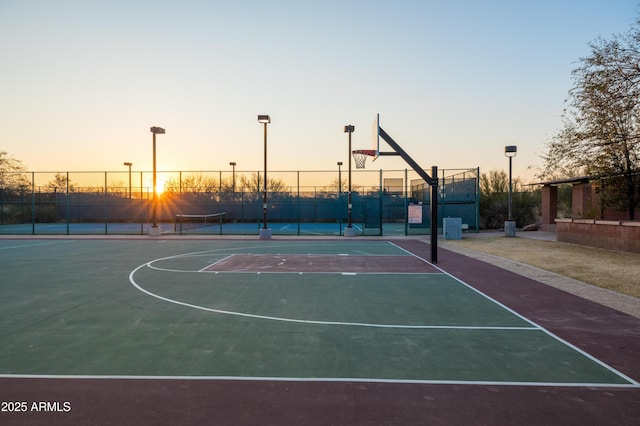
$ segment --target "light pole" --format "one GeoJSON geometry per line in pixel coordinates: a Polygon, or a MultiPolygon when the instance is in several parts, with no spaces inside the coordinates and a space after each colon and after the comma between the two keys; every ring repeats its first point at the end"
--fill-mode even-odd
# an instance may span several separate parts
{"type": "Polygon", "coordinates": [[[351,178],[352,174],[351,159],[352,154],[351,143],[351,135],[355,130],[355,126],[351,125],[346,125],[343,132],[348,133],[348,156],[349,160],[348,177],[348,225],[344,232],[344,236],[349,237],[355,236],[355,231],[352,226],[352,182],[351,178]]]}
{"type": "Polygon", "coordinates": [[[512,212],[512,160],[517,154],[517,146],[505,146],[504,152],[505,156],[509,158],[509,181],[508,204],[508,219],[505,223],[505,236],[510,237],[515,237],[516,223],[513,219],[512,212]]]}
{"type": "Polygon", "coordinates": [[[343,164],[342,160],[337,162],[338,170],[338,210],[337,215],[338,213],[339,231],[339,235],[342,231],[342,220],[341,199],[342,186],[341,183],[341,167],[343,164]]]}
{"type": "Polygon", "coordinates": [[[258,122],[263,124],[264,128],[264,177],[263,206],[263,227],[260,231],[260,239],[271,239],[271,230],[267,228],[267,212],[268,208],[267,201],[267,138],[267,126],[270,122],[270,115],[258,115],[258,122]]]}
{"type": "Polygon", "coordinates": [[[231,162],[228,164],[232,166],[232,192],[234,195],[235,197],[235,167],[237,163],[235,162],[231,162]]]}
{"type": "Polygon", "coordinates": [[[155,127],[156,126],[149,128],[153,136],[153,200],[152,223],[152,227],[150,230],[150,236],[160,236],[161,234],[160,228],[157,225],[157,206],[158,202],[157,189],[156,159],[156,134],[165,134],[165,128],[155,127]]]}
{"type": "Polygon", "coordinates": [[[123,164],[124,166],[128,166],[129,182],[129,199],[133,198],[132,197],[132,178],[131,171],[132,163],[130,162],[124,162],[123,164]]]}

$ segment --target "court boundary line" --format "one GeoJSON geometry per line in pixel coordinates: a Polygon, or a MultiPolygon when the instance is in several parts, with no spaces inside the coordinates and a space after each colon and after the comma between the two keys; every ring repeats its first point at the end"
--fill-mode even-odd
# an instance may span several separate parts
{"type": "MultiPolygon", "coordinates": [[[[210,268],[215,265],[219,263],[236,255],[236,253],[232,253],[232,254],[217,260],[214,262],[199,270],[195,271],[187,271],[190,272],[197,272],[201,273],[203,272],[207,272],[206,269],[210,268]]],[[[178,271],[174,271],[172,272],[176,272],[178,271]]],[[[183,272],[188,272],[186,271],[185,271],[183,272]]]]}
{"type": "MultiPolygon", "coordinates": [[[[222,272],[205,272],[162,269],[151,265],[155,262],[183,257],[194,257],[228,249],[209,250],[182,254],[155,259],[140,265],[131,271],[129,275],[129,281],[135,288],[144,293],[159,300],[194,309],[221,314],[266,320],[295,323],[335,326],[348,326],[378,328],[430,330],[452,329],[465,330],[484,330],[491,331],[500,330],[539,331],[539,327],[522,327],[512,326],[508,327],[486,326],[427,325],[381,324],[357,322],[309,320],[262,315],[233,311],[224,310],[201,306],[169,298],[152,292],[140,286],[135,280],[134,275],[144,267],[160,271],[195,273],[210,273],[217,274],[222,272]]],[[[407,253],[431,265],[430,263],[418,256],[388,241],[379,241],[384,245],[391,245],[403,252],[407,253]]],[[[248,273],[258,275],[264,273],[282,273],[280,272],[223,272],[226,273],[248,273]]],[[[435,273],[411,273],[418,275],[426,275],[435,273]]],[[[329,272],[333,274],[345,274],[342,272],[329,272]]],[[[291,274],[300,274],[300,272],[287,272],[291,274]]],[[[232,253],[224,258],[232,256],[238,253],[232,253]]],[[[316,272],[309,272],[305,274],[316,274],[316,272]]],[[[387,273],[391,274],[405,274],[403,273],[387,273]]],[[[218,263],[221,259],[213,263],[218,263]]],[[[389,255],[393,257],[398,255],[389,255]]],[[[532,322],[524,321],[530,324],[532,322]]]]}
{"type": "Polygon", "coordinates": [[[427,261],[427,260],[410,251],[399,246],[390,240],[389,243],[394,245],[408,253],[430,264],[443,273],[452,278],[494,303],[526,322],[532,325],[542,332],[580,354],[588,359],[606,369],[610,372],[629,382],[638,387],[640,387],[640,382],[637,381],[602,361],[571,343],[561,338],[545,328],[528,318],[517,312],[467,283],[461,279],[446,271],[440,267],[427,261]]]}
{"type": "MultiPolygon", "coordinates": [[[[523,316],[439,267],[432,264],[416,254],[397,245],[391,241],[386,241],[387,244],[391,244],[433,266],[437,269],[481,295],[513,313],[527,322],[536,326],[535,330],[541,331],[587,357],[621,378],[629,382],[628,384],[596,383],[568,382],[563,383],[549,382],[516,382],[494,381],[463,381],[431,380],[397,379],[345,378],[310,378],[280,377],[212,376],[154,376],[132,375],[48,375],[26,374],[0,374],[0,379],[22,378],[43,379],[111,379],[152,380],[215,380],[254,381],[324,382],[383,383],[413,384],[472,385],[509,386],[579,387],[622,388],[640,388],[640,383],[619,372],[579,349],[523,316]]],[[[199,252],[195,252],[188,255],[210,253],[216,250],[206,250],[199,252]]],[[[183,255],[166,257],[169,258],[178,257],[183,255]]],[[[140,265],[137,269],[143,267],[147,264],[140,265]]],[[[20,248],[28,248],[26,245],[20,248]]]]}
{"type": "MultiPolygon", "coordinates": [[[[144,293],[164,301],[187,307],[205,311],[251,318],[288,322],[320,325],[353,326],[376,328],[407,329],[421,329],[425,330],[442,329],[495,330],[516,330],[538,331],[543,333],[618,377],[628,382],[630,386],[640,386],[639,382],[626,375],[614,368],[547,330],[543,327],[510,308],[448,272],[418,255],[398,245],[392,241],[388,240],[384,243],[391,245],[404,252],[432,266],[457,282],[493,303],[532,326],[533,327],[470,328],[466,326],[421,326],[376,324],[330,321],[305,320],[276,317],[222,310],[194,305],[157,295],[141,287],[135,282],[134,275],[137,271],[159,260],[179,257],[183,256],[187,257],[194,254],[177,255],[151,261],[139,266],[130,273],[129,278],[132,285],[144,293]]],[[[211,251],[198,252],[203,254],[211,251]]]]}
{"type": "MultiPolygon", "coordinates": [[[[450,329],[473,330],[514,330],[541,331],[537,328],[533,327],[503,327],[481,326],[456,326],[412,325],[390,324],[381,324],[357,322],[327,321],[297,319],[262,315],[240,312],[223,310],[196,305],[162,296],[145,289],[138,284],[133,277],[138,270],[148,266],[149,262],[136,267],[129,275],[129,280],[132,285],[140,291],[154,298],[170,303],[194,309],[221,314],[250,318],[283,322],[335,326],[347,326],[377,328],[404,329],[450,329]]],[[[252,274],[260,274],[254,272],[252,274]]]]}
{"type": "Polygon", "coordinates": [[[48,241],[30,244],[16,245],[12,246],[0,247],[0,250],[20,249],[24,249],[24,248],[28,249],[33,247],[37,247],[47,245],[56,244],[62,242],[67,242],[72,240],[62,240],[60,241],[48,241]]]}
{"type": "Polygon", "coordinates": [[[180,380],[205,381],[253,381],[262,382],[266,381],[281,382],[313,382],[366,383],[407,384],[432,385],[458,385],[481,386],[516,386],[539,387],[557,387],[561,388],[574,387],[634,389],[640,388],[640,384],[622,384],[583,382],[529,382],[525,381],[447,380],[365,378],[325,377],[298,377],[242,376],[175,376],[161,375],[157,376],[141,375],[80,375],[0,374],[0,379],[32,379],[55,380],[159,380],[175,381],[180,380]]]}
{"type": "MultiPolygon", "coordinates": [[[[197,254],[189,254],[189,256],[179,255],[155,259],[149,262],[148,268],[162,272],[183,273],[228,274],[295,274],[299,275],[310,274],[320,274],[365,275],[443,275],[443,273],[438,271],[434,272],[358,272],[332,271],[271,271],[266,269],[261,271],[239,270],[227,270],[215,271],[217,270],[208,271],[208,269],[222,261],[237,255],[236,253],[221,258],[198,270],[190,270],[166,268],[153,265],[154,263],[165,260],[169,260],[184,257],[193,257],[204,256],[208,253],[201,253],[197,254]]],[[[263,254],[242,254],[248,256],[266,256],[263,254]]],[[[285,254],[281,256],[311,256],[307,254],[301,255],[295,255],[285,254]]],[[[390,258],[399,257],[396,255],[389,255],[390,258]]],[[[338,256],[349,256],[340,253],[338,256]]],[[[379,258],[384,256],[377,255],[379,258]]],[[[359,256],[366,257],[361,255],[355,255],[359,256]]]]}
{"type": "MultiPolygon", "coordinates": [[[[204,256],[210,253],[210,251],[196,252],[159,258],[148,262],[148,268],[163,272],[188,273],[195,273],[232,274],[236,273],[241,274],[261,274],[265,273],[284,274],[345,274],[345,271],[333,271],[329,272],[317,271],[270,271],[266,270],[260,271],[235,270],[225,271],[208,271],[206,270],[222,261],[237,255],[239,253],[233,253],[227,256],[221,258],[198,270],[189,270],[165,268],[153,265],[154,263],[162,261],[180,258],[204,256]]],[[[353,275],[357,275],[378,274],[382,275],[386,274],[390,275],[394,274],[407,275],[417,274],[420,275],[442,275],[442,272],[354,272],[353,275]]],[[[282,254],[278,253],[273,256],[316,256],[308,254],[282,254]]],[[[271,256],[269,255],[255,253],[241,254],[247,256],[271,256]]],[[[339,254],[336,256],[351,256],[346,254],[339,254]]],[[[387,257],[399,257],[396,255],[390,255],[387,257]]],[[[318,255],[322,257],[327,255],[318,255]]]]}

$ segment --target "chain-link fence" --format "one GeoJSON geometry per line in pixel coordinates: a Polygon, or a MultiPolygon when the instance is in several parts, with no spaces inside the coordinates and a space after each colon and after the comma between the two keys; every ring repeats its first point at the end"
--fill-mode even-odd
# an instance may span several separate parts
{"type": "MultiPolygon", "coordinates": [[[[1,173],[0,178],[0,234],[145,234],[155,218],[163,233],[192,234],[257,234],[264,221],[264,181],[261,171],[157,171],[157,199],[153,195],[153,174],[146,171],[1,173]]],[[[339,169],[332,171],[268,171],[266,220],[274,235],[298,234],[341,235],[348,221],[348,170],[339,169]]],[[[352,225],[363,235],[395,235],[428,234],[430,230],[430,192],[427,185],[412,170],[356,170],[351,172],[352,225]],[[420,220],[408,220],[409,206],[423,210],[420,220]]],[[[478,230],[479,194],[478,181],[479,169],[459,169],[439,171],[439,219],[459,216],[468,230],[478,230]]]]}

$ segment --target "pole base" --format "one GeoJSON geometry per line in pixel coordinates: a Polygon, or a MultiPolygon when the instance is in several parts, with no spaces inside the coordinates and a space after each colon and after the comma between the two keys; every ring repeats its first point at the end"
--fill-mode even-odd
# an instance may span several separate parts
{"type": "Polygon", "coordinates": [[[259,239],[262,240],[270,240],[272,237],[272,230],[268,228],[260,228],[259,233],[259,239]]]}
{"type": "Polygon", "coordinates": [[[152,237],[160,237],[162,233],[161,230],[160,226],[151,226],[149,229],[149,236],[152,237]]]}
{"type": "Polygon", "coordinates": [[[356,233],[356,232],[355,228],[351,227],[345,227],[344,230],[344,236],[347,237],[355,237],[356,233]]]}
{"type": "Polygon", "coordinates": [[[505,237],[515,237],[516,235],[516,221],[509,221],[509,220],[504,222],[505,237]]]}

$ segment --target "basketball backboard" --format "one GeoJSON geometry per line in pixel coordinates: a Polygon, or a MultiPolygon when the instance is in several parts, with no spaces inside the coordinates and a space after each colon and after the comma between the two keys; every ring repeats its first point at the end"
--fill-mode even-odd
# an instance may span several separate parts
{"type": "Polygon", "coordinates": [[[372,124],[372,144],[371,149],[375,151],[374,157],[372,161],[375,161],[379,157],[380,149],[380,125],[379,112],[375,117],[372,124]]]}

